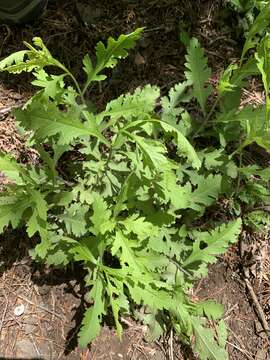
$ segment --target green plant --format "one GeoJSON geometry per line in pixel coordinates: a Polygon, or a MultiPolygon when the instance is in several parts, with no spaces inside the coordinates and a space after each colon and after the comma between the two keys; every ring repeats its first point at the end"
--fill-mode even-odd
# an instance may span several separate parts
{"type": "Polygon", "coordinates": [[[269,0],[225,0],[225,5],[229,6],[232,10],[237,12],[238,14],[239,12],[239,24],[240,28],[244,30],[246,34],[248,33],[250,28],[254,23],[254,22],[259,14],[261,13],[264,8],[270,4],[269,0]]]}
{"type": "MultiPolygon", "coordinates": [[[[30,132],[29,144],[37,149],[40,155],[40,164],[36,166],[19,164],[5,153],[0,156],[0,169],[11,181],[4,192],[0,193],[0,232],[10,225],[14,228],[24,224],[29,237],[35,237],[39,243],[31,252],[33,259],[55,266],[64,266],[79,261],[88,273],[84,281],[89,289],[88,300],[93,304],[86,310],[79,335],[79,344],[85,346],[99,334],[103,315],[112,311],[118,335],[122,334],[121,315],[130,313],[141,318],[135,310],[139,306],[144,308],[144,316],[140,319],[148,325],[152,337],[158,337],[167,329],[173,328],[183,341],[191,343],[202,359],[226,359],[226,330],[222,320],[214,329],[208,326],[207,319],[216,321],[222,317],[222,307],[212,301],[195,302],[189,294],[189,290],[199,278],[207,275],[207,267],[223,254],[231,243],[236,242],[242,226],[241,215],[225,223],[209,221],[206,228],[204,218],[206,210],[222,195],[235,199],[246,187],[244,172],[247,168],[234,160],[242,157],[247,145],[254,141],[269,150],[265,128],[269,125],[267,106],[254,110],[249,108],[239,110],[240,94],[245,76],[264,70],[263,43],[259,44],[257,55],[239,67],[233,65],[223,72],[218,88],[218,97],[212,106],[209,100],[214,94],[214,89],[206,84],[211,73],[199,41],[185,38],[187,48],[185,82],[175,85],[163,98],[158,87],[148,85],[109,102],[102,112],[92,112],[87,104],[95,83],[106,79],[105,70],[116,66],[119,59],[126,57],[143,30],[139,29],[128,35],[122,35],[116,40],[109,38],[107,45],[98,42],[95,62],[87,55],[83,60],[83,69],[87,77],[84,87],[80,86],[70,71],[52,56],[39,37],[33,39],[33,45],[26,43],[27,50],[17,52],[0,62],[0,70],[12,73],[31,72],[36,79],[31,83],[40,88],[23,108],[14,112],[18,126],[30,132]],[[190,101],[195,102],[200,122],[194,121],[188,111],[190,101]],[[57,75],[48,72],[47,67],[57,68],[57,75]],[[62,155],[66,153],[65,168],[61,168],[62,155]],[[237,191],[230,185],[233,181],[237,186],[237,191]]],[[[264,170],[258,167],[258,180],[264,170]]]]}

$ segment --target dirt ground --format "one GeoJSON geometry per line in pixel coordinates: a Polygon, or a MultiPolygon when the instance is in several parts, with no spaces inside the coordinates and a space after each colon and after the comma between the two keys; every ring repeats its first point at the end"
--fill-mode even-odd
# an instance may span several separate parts
{"type": "MultiPolygon", "coordinates": [[[[93,95],[101,108],[109,99],[147,83],[159,85],[164,93],[174,84],[183,79],[184,49],[179,40],[179,32],[184,29],[202,41],[214,71],[212,78],[213,84],[221,69],[240,55],[242,38],[231,32],[232,27],[225,14],[219,12],[219,1],[197,1],[191,2],[176,0],[119,0],[68,1],[50,1],[47,10],[39,21],[22,26],[0,25],[0,58],[21,48],[23,40],[30,41],[33,36],[41,36],[54,55],[71,68],[81,81],[80,59],[88,52],[92,52],[97,41],[131,31],[138,27],[145,26],[145,34],[127,59],[120,64],[100,91],[93,95]]],[[[156,343],[146,343],[144,327],[130,319],[122,319],[126,328],[122,344],[117,338],[109,319],[105,321],[102,333],[86,351],[77,347],[76,338],[83,310],[84,289],[81,281],[83,274],[81,269],[69,269],[65,271],[43,267],[32,262],[28,255],[31,244],[23,232],[7,231],[0,239],[0,359],[33,359],[134,360],[196,359],[188,348],[182,346],[175,338],[171,349],[166,336],[156,343]]],[[[269,341],[261,325],[251,296],[244,279],[244,268],[248,270],[249,280],[266,317],[270,322],[270,237],[256,237],[246,234],[241,240],[245,247],[244,255],[240,253],[239,245],[235,246],[210,270],[209,277],[199,282],[193,291],[194,299],[215,299],[225,306],[225,321],[229,329],[228,348],[231,360],[253,359],[258,360],[270,360],[269,341]]],[[[16,133],[13,120],[10,116],[10,108],[24,103],[31,94],[31,88],[27,83],[28,77],[0,76],[0,150],[10,152],[21,162],[37,162],[37,154],[26,146],[26,140],[16,133]]],[[[247,93],[246,101],[260,101],[260,94],[256,92],[247,93]]],[[[0,175],[0,187],[4,180],[0,175]]]]}

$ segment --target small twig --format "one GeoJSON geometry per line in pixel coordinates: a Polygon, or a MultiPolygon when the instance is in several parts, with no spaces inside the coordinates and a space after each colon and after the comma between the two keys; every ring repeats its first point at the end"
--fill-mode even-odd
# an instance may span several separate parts
{"type": "Polygon", "coordinates": [[[207,116],[205,116],[204,120],[202,122],[199,127],[195,132],[192,137],[193,140],[205,127],[208,123],[216,108],[220,99],[220,96],[217,96],[207,116]]]}
{"type": "Polygon", "coordinates": [[[12,111],[12,107],[10,106],[6,106],[8,107],[4,107],[0,108],[0,114],[3,115],[4,115],[11,112],[12,111]]]}
{"type": "Polygon", "coordinates": [[[142,347],[134,344],[135,345],[133,345],[135,349],[141,353],[146,359],[147,360],[149,360],[149,358],[147,354],[146,355],[145,351],[143,351],[142,347]]]}
{"type": "Polygon", "coordinates": [[[250,355],[250,353],[236,345],[228,341],[226,343],[231,346],[238,350],[239,351],[243,354],[248,358],[252,360],[254,359],[254,357],[250,355]]]}
{"type": "Polygon", "coordinates": [[[249,291],[251,297],[253,301],[254,305],[256,309],[257,314],[262,324],[264,329],[268,336],[270,336],[270,329],[267,321],[263,310],[260,304],[252,286],[249,280],[245,277],[245,280],[246,286],[249,291]]]}
{"type": "Polygon", "coordinates": [[[30,338],[37,354],[39,358],[41,355],[41,354],[39,350],[35,341],[34,340],[33,336],[30,334],[30,338]]]}
{"type": "Polygon", "coordinates": [[[132,323],[125,319],[125,318],[122,317],[120,318],[121,322],[122,322],[126,325],[130,327],[134,326],[133,325],[132,323]]]}
{"type": "Polygon", "coordinates": [[[170,336],[170,360],[174,360],[174,356],[173,343],[173,329],[171,329],[170,336]]]}
{"type": "MultiPolygon", "coordinates": [[[[251,283],[248,278],[248,269],[243,265],[244,280],[246,285],[246,287],[248,290],[256,310],[256,312],[267,335],[270,336],[270,329],[264,312],[261,306],[255,293],[251,283]]],[[[243,238],[241,238],[240,243],[240,253],[242,259],[244,255],[243,241],[243,238]]]]}
{"type": "Polygon", "coordinates": [[[18,294],[17,296],[23,300],[34,306],[35,306],[40,309],[53,315],[61,319],[62,320],[64,320],[62,316],[55,312],[42,306],[35,303],[21,295],[18,294]]]}
{"type": "Polygon", "coordinates": [[[7,301],[5,307],[1,320],[0,327],[0,334],[1,334],[3,326],[4,321],[7,311],[8,305],[9,305],[7,301]]]}
{"type": "Polygon", "coordinates": [[[172,259],[168,257],[167,257],[170,262],[174,264],[177,268],[179,270],[189,277],[192,277],[192,274],[190,273],[182,267],[175,261],[172,259]]]}
{"type": "Polygon", "coordinates": [[[229,309],[228,309],[224,315],[224,320],[226,320],[230,315],[232,311],[238,307],[238,302],[236,303],[229,309]]]}
{"type": "Polygon", "coordinates": [[[25,103],[23,102],[24,103],[19,103],[15,105],[7,106],[0,108],[0,120],[7,115],[11,113],[13,109],[16,109],[20,107],[25,103]]]}

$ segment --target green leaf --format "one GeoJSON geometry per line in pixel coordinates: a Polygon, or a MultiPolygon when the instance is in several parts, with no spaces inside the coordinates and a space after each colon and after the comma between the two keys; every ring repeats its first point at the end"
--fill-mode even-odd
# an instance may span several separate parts
{"type": "Polygon", "coordinates": [[[124,293],[123,283],[114,278],[111,282],[107,276],[107,289],[109,296],[114,318],[117,331],[117,334],[121,341],[122,337],[123,329],[121,324],[119,320],[119,314],[121,310],[121,307],[126,308],[125,310],[128,310],[128,305],[129,307],[128,301],[124,293]],[[112,282],[117,285],[113,286],[112,282]]]}
{"type": "Polygon", "coordinates": [[[16,162],[16,160],[7,155],[1,154],[0,155],[0,171],[7,177],[18,185],[22,185],[25,183],[24,182],[21,175],[25,172],[24,171],[23,167],[16,162]]]}
{"type": "Polygon", "coordinates": [[[47,219],[48,205],[44,198],[44,197],[39,191],[33,190],[31,192],[30,199],[32,200],[31,205],[32,211],[33,211],[31,216],[27,223],[27,232],[29,236],[30,237],[31,237],[37,232],[39,233],[41,238],[46,238],[47,236],[47,219]]]}
{"type": "Polygon", "coordinates": [[[133,242],[126,237],[121,231],[116,231],[116,233],[113,239],[112,249],[111,249],[113,257],[115,255],[119,255],[121,264],[123,267],[127,263],[129,266],[130,271],[134,271],[134,273],[141,274],[144,268],[143,266],[139,264],[139,261],[134,252],[133,247],[137,247],[138,246],[137,242],[133,242]]]}
{"type": "Polygon", "coordinates": [[[97,138],[103,143],[108,145],[108,142],[96,127],[82,124],[79,119],[74,119],[73,114],[69,114],[69,112],[64,112],[59,110],[55,103],[49,102],[43,104],[39,101],[34,101],[24,110],[16,110],[15,112],[16,120],[24,127],[35,132],[34,137],[37,142],[41,142],[50,137],[58,135],[59,139],[57,143],[60,145],[69,145],[74,139],[88,135],[89,136],[93,136],[97,138]]]}
{"type": "Polygon", "coordinates": [[[55,99],[62,93],[65,85],[64,80],[65,74],[61,75],[48,75],[43,68],[35,72],[34,75],[36,78],[36,80],[32,81],[32,84],[43,89],[43,92],[48,98],[55,99]]]}
{"type": "MultiPolygon", "coordinates": [[[[160,166],[163,170],[168,170],[175,167],[170,160],[161,159],[164,156],[160,155],[165,152],[165,146],[160,142],[155,141],[146,139],[134,134],[134,129],[142,127],[150,123],[155,124],[162,128],[165,133],[172,136],[177,146],[178,154],[188,158],[194,168],[200,168],[201,162],[196,153],[194,148],[182,133],[173,126],[165,122],[154,119],[148,120],[140,120],[132,122],[124,127],[122,132],[131,139],[135,140],[141,149],[144,155],[149,154],[152,152],[157,152],[156,157],[159,156],[161,161],[160,166]],[[147,144],[151,144],[153,148],[152,148],[147,144]],[[166,167],[165,162],[168,162],[166,167]]],[[[154,161],[156,159],[153,159],[152,166],[150,164],[150,168],[155,168],[154,161]]],[[[145,159],[147,163],[151,163],[151,159],[145,159]]]]}
{"type": "Polygon", "coordinates": [[[178,150],[178,154],[181,156],[187,157],[187,158],[190,162],[194,168],[199,169],[201,166],[201,162],[194,148],[182,133],[169,124],[166,123],[161,121],[160,125],[166,133],[172,134],[176,143],[178,150]]]}
{"type": "Polygon", "coordinates": [[[97,63],[94,68],[89,56],[85,57],[83,62],[84,66],[84,70],[87,75],[87,81],[84,90],[85,92],[88,87],[93,81],[100,81],[106,79],[106,75],[100,75],[100,72],[106,68],[112,68],[116,66],[119,59],[125,59],[128,55],[128,50],[132,49],[135,45],[137,40],[140,38],[143,28],[138,28],[133,32],[127,35],[122,35],[116,40],[110,37],[108,41],[106,46],[101,42],[98,43],[96,47],[96,53],[97,63]]]}
{"type": "Polygon", "coordinates": [[[172,205],[175,210],[183,209],[187,209],[189,207],[191,192],[191,187],[189,183],[184,186],[182,186],[178,184],[178,180],[176,174],[172,171],[167,171],[166,173],[165,171],[162,181],[159,182],[159,186],[161,186],[164,197],[165,202],[169,202],[170,201],[172,205]]]}
{"type": "Polygon", "coordinates": [[[83,261],[86,263],[91,263],[97,265],[97,261],[93,254],[93,249],[95,241],[93,237],[84,238],[86,239],[82,239],[79,241],[74,241],[73,245],[71,249],[70,248],[68,253],[73,254],[75,262],[76,261],[83,261]]]}
{"type": "Polygon", "coordinates": [[[93,209],[93,214],[91,217],[91,221],[93,225],[90,229],[91,231],[94,235],[103,234],[107,231],[111,230],[115,227],[114,221],[110,220],[111,216],[111,212],[108,208],[107,204],[101,195],[97,193],[94,194],[93,209]]]}
{"type": "Polygon", "coordinates": [[[26,42],[24,43],[29,50],[20,51],[13,54],[9,56],[5,59],[0,62],[0,71],[6,71],[10,73],[14,73],[29,72],[33,71],[35,69],[40,69],[46,66],[50,65],[55,66],[59,66],[59,62],[53,58],[49,51],[45,46],[41,39],[36,36],[33,40],[33,46],[26,42]]]}
{"type": "Polygon", "coordinates": [[[58,216],[58,219],[64,222],[68,234],[72,235],[72,234],[78,237],[83,235],[85,234],[87,230],[86,225],[87,227],[86,218],[86,213],[88,212],[89,208],[88,206],[79,204],[80,203],[74,203],[76,204],[72,204],[69,208],[68,207],[64,213],[64,214],[58,216]]]}
{"type": "MultiPolygon", "coordinates": [[[[6,227],[10,224],[12,225],[13,229],[17,228],[22,220],[23,220],[23,215],[26,209],[27,209],[31,206],[32,202],[27,193],[19,193],[15,195],[17,196],[11,196],[5,197],[5,204],[1,204],[0,209],[0,233],[2,233],[5,227],[6,227]]],[[[0,199],[1,201],[1,196],[0,199]]]]}
{"type": "Polygon", "coordinates": [[[227,341],[228,335],[228,331],[225,323],[224,320],[220,320],[219,324],[218,325],[216,330],[217,330],[218,339],[219,345],[223,348],[225,348],[227,341]]]}
{"type": "MultiPolygon", "coordinates": [[[[6,70],[11,72],[13,72],[8,69],[12,68],[15,64],[16,66],[19,64],[24,63],[25,56],[29,53],[28,52],[27,50],[23,50],[14,53],[10,55],[4,59],[0,61],[0,71],[2,71],[6,70]]],[[[16,71],[15,72],[16,74],[16,71]]]]}
{"type": "Polygon", "coordinates": [[[133,94],[122,95],[118,98],[108,103],[105,110],[97,116],[97,122],[99,123],[106,117],[110,117],[110,121],[104,124],[103,129],[113,125],[118,119],[123,118],[130,120],[134,117],[150,118],[155,108],[157,99],[160,95],[160,91],[158,87],[149,85],[147,85],[143,88],[137,88],[133,94]]]}
{"type": "Polygon", "coordinates": [[[197,154],[203,161],[204,159],[204,165],[207,170],[209,170],[217,168],[223,165],[223,161],[221,158],[222,154],[223,156],[224,149],[216,149],[212,151],[207,151],[205,150],[198,153],[197,154]]]}
{"type": "Polygon", "coordinates": [[[128,137],[136,143],[141,152],[143,156],[144,165],[149,167],[149,169],[160,172],[170,169],[174,167],[172,163],[166,156],[166,147],[160,142],[155,140],[147,139],[143,137],[130,133],[126,131],[123,131],[128,137]]]}
{"type": "Polygon", "coordinates": [[[197,184],[197,188],[193,191],[190,197],[189,207],[195,210],[201,211],[202,205],[205,207],[211,205],[218,197],[221,191],[221,183],[222,179],[221,175],[210,175],[206,177],[201,176],[197,175],[193,180],[197,184]]]}
{"type": "Polygon", "coordinates": [[[255,46],[258,41],[258,37],[256,37],[259,33],[263,32],[266,30],[270,23],[270,3],[269,3],[265,5],[255,20],[247,35],[246,41],[244,45],[241,57],[241,61],[243,61],[244,57],[249,49],[250,49],[255,46]]]}
{"type": "Polygon", "coordinates": [[[141,285],[135,285],[131,286],[128,282],[127,284],[130,294],[135,303],[139,305],[143,304],[148,305],[151,309],[155,310],[170,309],[172,306],[173,300],[169,292],[160,289],[156,289],[149,285],[143,281],[143,277],[141,277],[141,285]]]}
{"type": "Polygon", "coordinates": [[[139,240],[142,241],[150,237],[151,236],[157,236],[158,234],[159,228],[151,223],[146,221],[144,217],[139,217],[138,213],[133,215],[131,216],[122,221],[120,221],[120,224],[124,225],[125,229],[127,229],[123,232],[125,232],[127,236],[129,233],[133,233],[137,235],[139,240]]]}
{"type": "Polygon", "coordinates": [[[186,81],[187,82],[180,83],[175,85],[175,86],[170,89],[168,96],[162,97],[161,101],[162,109],[162,120],[177,128],[179,127],[177,123],[178,118],[180,114],[184,111],[184,108],[179,104],[189,102],[191,98],[190,94],[187,94],[186,90],[191,84],[190,82],[186,81]]]}
{"type": "Polygon", "coordinates": [[[218,88],[219,96],[223,96],[225,93],[229,92],[233,92],[236,86],[236,84],[233,84],[231,81],[232,75],[234,71],[238,70],[238,66],[235,64],[230,64],[223,72],[219,80],[218,88]]]}
{"type": "Polygon", "coordinates": [[[195,342],[194,351],[200,355],[200,360],[227,360],[228,356],[227,352],[221,347],[220,348],[218,344],[215,339],[215,334],[213,330],[202,326],[196,317],[192,317],[192,325],[194,330],[195,338],[195,342]]]}
{"type": "Polygon", "coordinates": [[[209,79],[211,75],[211,71],[207,64],[207,60],[205,56],[204,57],[204,52],[197,39],[196,38],[192,38],[189,43],[187,50],[186,61],[185,65],[187,69],[185,72],[186,79],[193,84],[193,95],[197,100],[204,114],[206,114],[206,102],[209,96],[212,92],[212,88],[210,85],[206,87],[206,83],[209,79]]]}
{"type": "Polygon", "coordinates": [[[196,308],[196,310],[200,316],[205,316],[209,319],[211,320],[212,319],[216,320],[221,318],[223,315],[224,311],[224,307],[220,304],[219,304],[212,300],[208,300],[206,301],[202,301],[198,303],[195,304],[196,308]]]}
{"type": "Polygon", "coordinates": [[[156,341],[162,336],[164,332],[164,328],[162,319],[159,319],[157,314],[156,314],[152,312],[148,314],[143,314],[143,318],[142,319],[143,323],[147,325],[148,327],[149,328],[147,333],[146,334],[146,340],[150,342],[152,342],[156,341]]]}
{"type": "Polygon", "coordinates": [[[102,315],[105,314],[105,306],[103,292],[103,281],[99,276],[94,282],[92,290],[90,291],[89,298],[93,300],[94,304],[85,312],[82,322],[82,325],[78,335],[79,339],[79,345],[84,348],[93,340],[99,335],[101,329],[101,325],[102,315]]]}
{"type": "Polygon", "coordinates": [[[267,208],[266,206],[266,210],[256,210],[251,212],[246,215],[244,219],[244,223],[248,224],[248,225],[254,229],[256,230],[254,231],[263,232],[268,231],[269,228],[270,230],[270,215],[268,211],[267,210],[266,212],[267,208]]]}
{"type": "Polygon", "coordinates": [[[228,224],[224,224],[217,228],[208,232],[199,232],[197,231],[192,234],[195,239],[193,244],[193,248],[191,253],[185,261],[184,260],[183,266],[186,268],[190,267],[191,264],[202,263],[214,263],[218,255],[224,254],[230,244],[236,242],[241,231],[242,225],[241,219],[237,219],[237,220],[229,222],[228,224]]]}

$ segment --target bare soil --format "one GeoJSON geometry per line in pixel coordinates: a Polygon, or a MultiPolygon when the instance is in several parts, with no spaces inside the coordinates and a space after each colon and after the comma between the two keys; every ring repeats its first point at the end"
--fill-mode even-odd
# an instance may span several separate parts
{"type": "MultiPolygon", "coordinates": [[[[214,84],[220,70],[228,63],[238,58],[243,39],[233,32],[231,24],[219,10],[219,1],[190,1],[168,0],[130,1],[90,0],[68,1],[60,0],[50,2],[47,10],[39,21],[24,26],[0,25],[0,58],[22,48],[22,40],[30,41],[33,36],[41,36],[52,52],[69,67],[73,69],[78,78],[82,80],[80,59],[88,52],[93,52],[97,41],[131,31],[140,26],[146,26],[145,35],[127,59],[113,72],[101,91],[97,90],[94,95],[100,109],[111,98],[147,83],[159,85],[164,93],[175,83],[181,81],[183,76],[184,50],[179,40],[179,30],[187,30],[202,41],[214,70],[212,80],[214,84]]],[[[183,346],[174,337],[172,349],[168,343],[168,336],[155,343],[148,343],[145,339],[145,328],[131,319],[122,319],[126,328],[122,343],[118,340],[109,318],[105,320],[101,334],[86,351],[78,348],[76,338],[85,304],[84,300],[83,273],[79,268],[66,270],[52,269],[33,263],[28,255],[28,250],[34,245],[26,238],[23,230],[15,232],[8,230],[0,239],[0,359],[34,359],[133,360],[197,359],[188,348],[183,346]]],[[[266,317],[270,322],[270,244],[268,236],[254,238],[250,235],[242,239],[246,246],[245,257],[241,257],[238,245],[234,247],[210,270],[208,278],[199,282],[193,291],[194,299],[215,299],[225,306],[225,321],[229,329],[228,348],[231,360],[253,359],[266,360],[270,358],[269,341],[262,327],[244,280],[243,267],[249,268],[249,278],[266,317]]],[[[27,146],[27,142],[16,130],[10,109],[23,103],[32,94],[28,75],[20,77],[1,75],[0,92],[0,150],[10,153],[23,163],[37,161],[37,154],[27,146]]],[[[261,101],[261,94],[256,89],[247,95],[245,101],[261,101]]],[[[0,190],[6,180],[0,175],[0,190]]]]}

